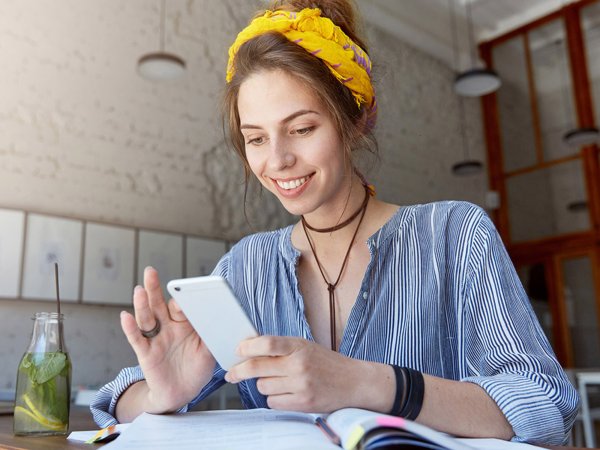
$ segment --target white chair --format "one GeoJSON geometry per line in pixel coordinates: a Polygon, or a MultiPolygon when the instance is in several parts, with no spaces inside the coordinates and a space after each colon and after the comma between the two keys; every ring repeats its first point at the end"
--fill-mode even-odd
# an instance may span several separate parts
{"type": "Polygon", "coordinates": [[[584,372],[577,372],[576,375],[577,385],[581,401],[581,408],[578,420],[580,415],[583,426],[585,447],[590,448],[596,448],[596,443],[594,425],[594,420],[600,419],[600,408],[592,408],[589,401],[590,387],[594,385],[600,386],[600,372],[582,371],[584,372]]]}

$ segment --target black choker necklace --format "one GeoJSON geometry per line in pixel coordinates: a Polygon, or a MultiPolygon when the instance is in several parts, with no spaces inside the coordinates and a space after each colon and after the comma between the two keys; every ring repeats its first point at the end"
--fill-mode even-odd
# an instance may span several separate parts
{"type": "Polygon", "coordinates": [[[359,209],[348,219],[342,223],[333,227],[324,229],[317,229],[310,227],[302,216],[303,229],[309,244],[317,265],[322,277],[326,284],[329,294],[330,330],[331,349],[337,352],[336,331],[335,298],[334,292],[342,276],[348,260],[350,251],[352,247],[357,234],[365,215],[370,195],[369,189],[365,185],[365,198],[359,209]],[[333,284],[329,282],[324,272],[321,264],[318,258],[312,241],[308,232],[307,228],[317,232],[328,232],[335,231],[344,227],[353,221],[360,213],[361,217],[349,245],[337,278],[333,284]]]}
{"type": "Polygon", "coordinates": [[[336,231],[345,227],[351,223],[366,207],[368,203],[370,195],[370,192],[367,186],[365,186],[365,196],[363,202],[359,208],[347,219],[343,222],[334,226],[326,228],[316,228],[312,226],[302,217],[302,222],[304,227],[309,229],[309,230],[321,233],[326,233],[336,231]]]}

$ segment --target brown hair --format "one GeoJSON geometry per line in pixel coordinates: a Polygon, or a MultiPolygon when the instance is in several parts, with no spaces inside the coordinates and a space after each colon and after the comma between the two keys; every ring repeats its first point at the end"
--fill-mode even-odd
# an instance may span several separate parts
{"type": "MultiPolygon", "coordinates": [[[[224,97],[224,128],[228,128],[230,141],[235,151],[244,163],[246,184],[251,173],[246,157],[244,139],[239,127],[238,98],[240,86],[250,75],[263,71],[281,70],[294,77],[310,88],[321,101],[332,118],[342,141],[347,157],[352,161],[351,154],[354,150],[365,149],[375,155],[377,145],[371,129],[366,127],[366,106],[359,108],[350,90],[336,79],[324,62],[277,32],[269,32],[249,40],[241,46],[234,60],[235,73],[231,81],[227,84],[224,97]]],[[[272,2],[271,10],[299,11],[305,8],[320,8],[322,16],[329,18],[366,52],[365,42],[357,36],[354,7],[349,0],[277,0],[272,2]]],[[[264,10],[256,15],[263,15],[264,10]]]]}

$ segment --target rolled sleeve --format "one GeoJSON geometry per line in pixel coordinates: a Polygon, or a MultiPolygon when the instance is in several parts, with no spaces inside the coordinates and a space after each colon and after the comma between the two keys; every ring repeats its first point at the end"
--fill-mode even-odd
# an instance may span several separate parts
{"type": "Polygon", "coordinates": [[[144,379],[143,373],[140,366],[123,368],[114,380],[101,388],[90,405],[90,409],[93,416],[94,421],[102,428],[115,424],[118,422],[115,416],[115,410],[117,402],[120,397],[131,385],[144,379]]]}
{"type": "Polygon", "coordinates": [[[465,351],[470,374],[462,380],[480,385],[496,403],[511,425],[515,434],[513,441],[557,445],[564,444],[575,419],[579,399],[576,391],[568,380],[553,351],[535,315],[506,250],[490,219],[484,213],[472,244],[468,281],[465,287],[466,333],[469,338],[465,351]]]}
{"type": "MultiPolygon", "coordinates": [[[[540,442],[556,445],[563,445],[571,425],[567,424],[556,404],[540,385],[522,375],[505,373],[494,376],[469,377],[461,380],[474,383],[482,387],[495,402],[503,413],[513,429],[514,434],[513,441],[533,443],[540,442]]],[[[563,392],[568,390],[563,388],[563,392]]]]}
{"type": "MultiPolygon", "coordinates": [[[[135,383],[145,379],[141,367],[137,366],[122,369],[116,378],[111,382],[102,387],[90,405],[90,408],[94,421],[102,428],[118,423],[115,413],[116,405],[120,397],[129,387],[135,383]]],[[[216,365],[211,379],[192,401],[178,409],[176,413],[182,413],[186,412],[200,401],[207,397],[225,383],[224,376],[226,372],[218,365],[216,365]]]]}

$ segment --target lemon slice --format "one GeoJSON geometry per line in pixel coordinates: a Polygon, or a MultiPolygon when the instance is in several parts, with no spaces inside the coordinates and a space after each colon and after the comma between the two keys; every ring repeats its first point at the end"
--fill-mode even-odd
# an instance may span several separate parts
{"type": "Polygon", "coordinates": [[[60,423],[58,424],[49,422],[42,417],[35,416],[32,412],[26,409],[21,406],[16,406],[14,410],[15,420],[22,419],[21,415],[43,426],[44,428],[55,431],[60,431],[65,429],[64,424],[60,423]]]}
{"type": "Polygon", "coordinates": [[[54,428],[58,427],[58,429],[64,428],[64,423],[55,417],[42,414],[29,397],[28,394],[24,394],[22,398],[31,411],[32,412],[28,411],[24,408],[22,409],[33,416],[37,422],[49,428],[56,429],[54,428]]]}

